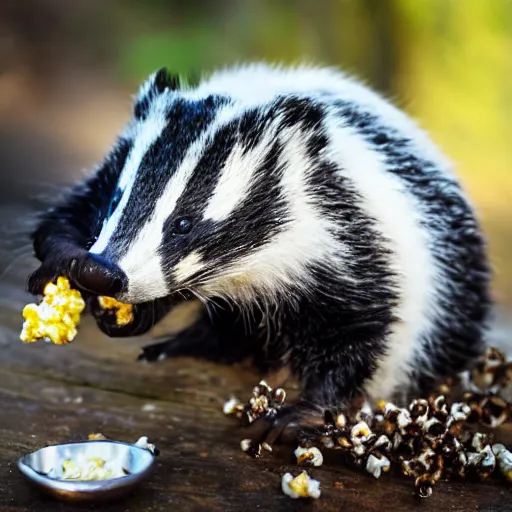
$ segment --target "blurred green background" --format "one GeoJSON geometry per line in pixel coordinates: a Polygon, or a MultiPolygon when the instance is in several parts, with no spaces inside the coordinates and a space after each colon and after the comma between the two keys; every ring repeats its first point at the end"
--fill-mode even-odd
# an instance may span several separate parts
{"type": "Polygon", "coordinates": [[[131,96],[147,74],[164,65],[176,72],[197,74],[219,66],[249,60],[265,60],[292,63],[303,61],[342,67],[366,81],[414,116],[458,166],[458,173],[479,212],[489,238],[493,264],[496,270],[495,291],[500,305],[512,307],[512,107],[512,0],[172,0],[120,1],[87,0],[2,0],[0,7],[0,201],[18,206],[48,185],[72,181],[104,154],[129,114],[131,96]]]}

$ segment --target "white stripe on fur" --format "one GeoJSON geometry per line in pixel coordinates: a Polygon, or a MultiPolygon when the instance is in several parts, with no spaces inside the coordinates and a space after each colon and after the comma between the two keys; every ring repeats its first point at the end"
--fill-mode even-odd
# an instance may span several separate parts
{"type": "Polygon", "coordinates": [[[429,251],[429,235],[421,225],[421,210],[414,197],[406,191],[401,180],[386,170],[382,155],[375,151],[351,127],[343,126],[339,118],[331,117],[326,124],[330,141],[326,155],[339,165],[340,173],[349,179],[364,198],[362,207],[370,217],[376,220],[378,229],[389,242],[393,257],[393,269],[398,275],[400,299],[395,313],[398,318],[387,341],[388,345],[387,352],[383,357],[379,358],[377,371],[367,387],[368,394],[374,400],[389,399],[392,392],[398,387],[407,383],[414,351],[419,349],[419,335],[429,328],[428,316],[436,272],[432,257],[429,251]]]}
{"type": "Polygon", "coordinates": [[[312,164],[306,153],[306,145],[308,134],[297,126],[280,131],[278,136],[284,147],[278,166],[283,166],[284,172],[281,185],[289,213],[285,230],[277,235],[266,245],[238,261],[234,261],[232,266],[220,274],[217,278],[200,288],[205,295],[216,294],[247,302],[255,298],[255,293],[261,293],[268,301],[277,300],[278,293],[286,293],[290,284],[302,286],[306,292],[314,284],[309,281],[305,267],[310,262],[329,261],[337,264],[339,270],[343,268],[342,257],[348,253],[348,249],[340,246],[331,233],[337,229],[316,207],[307,189],[306,174],[312,164]]]}
{"type": "Polygon", "coordinates": [[[155,101],[155,105],[150,111],[146,119],[141,122],[135,122],[131,127],[130,136],[134,142],[119,178],[118,185],[123,192],[121,199],[115,211],[108,221],[104,224],[98,238],[88,252],[96,254],[100,254],[106,249],[113,234],[116,230],[120,220],[123,216],[125,208],[129,200],[133,186],[135,182],[141,162],[151,145],[159,138],[167,123],[166,116],[166,106],[169,100],[167,96],[162,96],[155,101]]]}
{"type": "Polygon", "coordinates": [[[167,295],[171,292],[166,285],[162,267],[162,262],[158,250],[162,242],[164,223],[173,212],[177,202],[181,196],[201,157],[206,144],[211,141],[216,131],[225,123],[231,120],[238,110],[231,107],[224,107],[219,112],[210,126],[188,149],[183,160],[167,184],[154,206],[153,212],[139,232],[136,239],[132,241],[126,253],[118,264],[128,277],[128,291],[121,299],[127,301],[150,300],[167,295]],[[148,281],[148,276],[152,276],[148,281]]]}
{"type": "Polygon", "coordinates": [[[223,168],[217,184],[203,216],[205,220],[221,221],[227,219],[234,209],[245,200],[250,191],[252,181],[255,173],[265,161],[273,140],[276,136],[275,131],[276,122],[271,126],[269,126],[258,145],[248,151],[242,144],[236,144],[230,153],[223,168]]]}

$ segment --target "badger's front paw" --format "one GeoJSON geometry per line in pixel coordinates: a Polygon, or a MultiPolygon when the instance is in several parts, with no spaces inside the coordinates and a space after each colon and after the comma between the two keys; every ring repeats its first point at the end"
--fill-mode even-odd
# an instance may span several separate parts
{"type": "Polygon", "coordinates": [[[152,303],[138,304],[133,306],[131,321],[120,323],[118,317],[116,309],[113,308],[109,309],[102,307],[98,297],[95,296],[87,298],[87,303],[88,309],[94,318],[100,330],[110,337],[130,337],[142,335],[151,329],[155,321],[154,307],[152,303]]]}
{"type": "Polygon", "coordinates": [[[43,295],[44,289],[48,283],[53,282],[60,276],[64,275],[67,272],[62,263],[58,264],[58,262],[54,262],[50,264],[44,263],[27,278],[26,289],[31,295],[43,295]]]}
{"type": "Polygon", "coordinates": [[[271,446],[280,440],[295,440],[301,429],[321,426],[323,422],[325,412],[325,408],[319,406],[311,402],[304,400],[300,400],[296,403],[279,408],[275,414],[270,416],[262,416],[255,420],[247,429],[247,436],[251,441],[251,449],[246,450],[253,455],[257,455],[262,445],[266,445],[271,446]]]}

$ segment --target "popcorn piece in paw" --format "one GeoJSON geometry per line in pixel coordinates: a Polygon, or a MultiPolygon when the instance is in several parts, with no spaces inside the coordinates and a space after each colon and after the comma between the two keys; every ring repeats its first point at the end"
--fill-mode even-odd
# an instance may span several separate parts
{"type": "Polygon", "coordinates": [[[20,339],[24,342],[36,342],[42,340],[50,341],[56,344],[68,344],[77,336],[77,327],[80,322],[80,316],[85,307],[85,303],[79,291],[71,288],[69,280],[60,276],[55,283],[48,283],[45,288],[42,302],[38,304],[27,304],[22,313],[24,320],[20,339]]]}
{"type": "Polygon", "coordinates": [[[119,302],[113,298],[104,296],[98,297],[98,302],[101,307],[106,310],[115,310],[116,318],[116,322],[118,326],[125,326],[134,321],[133,306],[130,304],[126,304],[119,302]]]}

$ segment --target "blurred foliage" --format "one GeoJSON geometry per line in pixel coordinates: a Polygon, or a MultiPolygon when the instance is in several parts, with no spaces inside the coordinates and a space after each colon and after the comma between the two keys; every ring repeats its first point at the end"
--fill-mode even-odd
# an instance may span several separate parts
{"type": "Polygon", "coordinates": [[[63,0],[19,0],[15,3],[8,1],[12,8],[4,16],[5,3],[0,3],[0,29],[3,22],[27,32],[23,55],[30,55],[33,65],[53,69],[57,64],[77,60],[82,67],[87,64],[114,72],[115,81],[131,90],[151,72],[164,65],[174,72],[182,74],[198,74],[218,66],[249,60],[264,60],[291,63],[302,61],[339,66],[356,75],[389,97],[415,117],[454,161],[468,191],[479,209],[490,238],[492,253],[498,271],[497,292],[507,295],[512,304],[512,227],[511,223],[512,175],[512,0],[186,0],[110,0],[76,0],[70,3],[63,0]]]}

